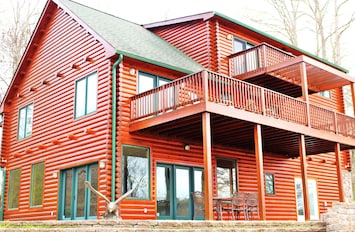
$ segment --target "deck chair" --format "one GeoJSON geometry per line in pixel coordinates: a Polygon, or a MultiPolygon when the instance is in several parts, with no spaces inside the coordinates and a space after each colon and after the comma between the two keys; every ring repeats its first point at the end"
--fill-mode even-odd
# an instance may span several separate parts
{"type": "Polygon", "coordinates": [[[243,192],[236,192],[233,194],[231,206],[232,212],[233,220],[235,220],[235,216],[237,216],[237,220],[239,220],[241,212],[242,214],[243,212],[246,218],[246,212],[245,214],[246,206],[246,194],[243,192]]]}
{"type": "Polygon", "coordinates": [[[248,195],[246,199],[246,205],[245,212],[247,220],[253,219],[254,217],[254,212],[256,212],[258,217],[259,217],[259,210],[258,193],[254,192],[250,192],[252,193],[248,193],[248,195]]]}

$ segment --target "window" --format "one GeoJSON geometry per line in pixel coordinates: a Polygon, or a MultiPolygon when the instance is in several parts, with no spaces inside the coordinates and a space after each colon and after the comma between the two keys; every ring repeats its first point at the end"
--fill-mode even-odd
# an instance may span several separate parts
{"type": "Polygon", "coordinates": [[[149,178],[149,148],[143,147],[124,145],[122,150],[123,156],[122,168],[123,172],[123,193],[125,193],[131,189],[138,184],[139,184],[135,191],[130,195],[131,198],[138,199],[149,199],[149,182],[148,184],[149,178]]]}
{"type": "MultiPolygon", "coordinates": [[[[257,50],[253,50],[255,51],[250,51],[241,56],[236,57],[234,60],[234,74],[240,74],[257,69],[259,66],[260,68],[259,60],[259,56],[257,50]]],[[[243,40],[234,37],[233,42],[233,52],[236,53],[240,52],[253,47],[253,45],[243,40]]]]}
{"type": "Polygon", "coordinates": [[[33,104],[30,104],[24,107],[19,110],[18,125],[18,139],[23,139],[28,137],[31,136],[32,132],[33,116],[33,104]]]}
{"type": "Polygon", "coordinates": [[[31,182],[30,202],[30,205],[31,207],[36,206],[40,206],[42,205],[43,197],[44,177],[44,162],[43,162],[36,164],[32,165],[31,182]]]}
{"type": "Polygon", "coordinates": [[[141,93],[149,90],[163,85],[166,84],[172,80],[169,80],[169,79],[155,75],[150,74],[142,72],[139,72],[138,79],[138,93],[141,93]]]}
{"type": "Polygon", "coordinates": [[[19,169],[15,169],[10,171],[9,182],[8,204],[8,209],[16,209],[18,208],[18,204],[20,188],[20,178],[21,170],[19,169]]]}
{"type": "Polygon", "coordinates": [[[319,92],[318,95],[323,97],[331,99],[329,98],[331,98],[331,94],[330,90],[325,90],[327,91],[319,92]]]}
{"type": "Polygon", "coordinates": [[[233,193],[237,191],[237,178],[236,165],[236,161],[234,160],[222,159],[217,159],[217,186],[218,196],[221,197],[229,197],[233,195],[233,193]]]}
{"type": "Polygon", "coordinates": [[[93,73],[81,79],[76,82],[75,95],[75,118],[78,118],[94,112],[96,111],[97,103],[97,91],[98,79],[98,75],[97,73],[93,73]]]}
{"type": "Polygon", "coordinates": [[[266,190],[266,194],[270,194],[274,195],[275,194],[274,179],[274,174],[265,174],[265,182],[266,190]]]}

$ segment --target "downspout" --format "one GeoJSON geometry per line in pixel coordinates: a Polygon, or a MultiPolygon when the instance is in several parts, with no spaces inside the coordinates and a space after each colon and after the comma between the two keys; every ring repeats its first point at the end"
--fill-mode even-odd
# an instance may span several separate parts
{"type": "Polygon", "coordinates": [[[111,109],[112,113],[112,129],[111,127],[112,133],[112,144],[111,148],[112,156],[112,170],[111,191],[111,197],[112,201],[115,201],[115,197],[116,169],[116,128],[117,124],[116,119],[117,121],[116,114],[116,106],[117,100],[116,96],[117,92],[117,86],[116,82],[117,76],[117,66],[121,63],[123,59],[123,55],[119,53],[119,57],[117,61],[113,64],[112,73],[112,105],[111,109]]]}

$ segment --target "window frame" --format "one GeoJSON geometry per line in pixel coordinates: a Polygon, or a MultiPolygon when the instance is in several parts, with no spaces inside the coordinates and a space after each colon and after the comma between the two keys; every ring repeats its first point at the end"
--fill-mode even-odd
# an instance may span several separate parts
{"type": "Polygon", "coordinates": [[[75,81],[75,85],[74,102],[75,100],[74,107],[74,119],[76,119],[81,118],[93,113],[97,112],[98,94],[98,86],[99,76],[97,71],[95,71],[75,81]],[[89,87],[89,81],[88,81],[90,77],[94,76],[95,74],[96,82],[96,87],[95,106],[95,110],[89,111],[88,113],[88,96],[89,96],[88,92],[90,88],[89,87]],[[85,81],[85,94],[84,92],[85,98],[83,103],[84,105],[84,113],[79,115],[77,115],[78,101],[78,83],[82,81],[85,81]]]}
{"type": "Polygon", "coordinates": [[[145,146],[131,145],[127,144],[123,144],[121,153],[122,155],[122,164],[121,168],[122,168],[121,172],[122,174],[121,187],[122,194],[126,193],[127,191],[126,186],[125,186],[127,181],[125,179],[125,158],[124,149],[125,147],[134,148],[146,149],[147,153],[147,168],[146,172],[147,184],[147,197],[145,198],[141,198],[129,196],[125,199],[132,200],[150,200],[151,198],[151,172],[150,174],[151,166],[151,152],[150,147],[145,146]]]}
{"type": "Polygon", "coordinates": [[[17,140],[21,140],[32,136],[33,128],[34,110],[34,106],[33,102],[22,107],[18,110],[18,117],[17,136],[17,140]],[[20,125],[22,124],[21,121],[21,111],[24,110],[25,110],[25,116],[23,124],[24,124],[23,134],[21,136],[20,133],[20,125]],[[28,110],[30,106],[32,106],[32,110],[31,121],[30,127],[28,125],[28,120],[27,120],[29,115],[28,112],[28,110]],[[29,135],[27,135],[28,129],[30,128],[31,132],[29,135]]]}
{"type": "Polygon", "coordinates": [[[138,94],[151,90],[151,89],[143,91],[140,91],[140,77],[142,74],[146,76],[151,77],[153,80],[153,87],[152,89],[156,88],[162,85],[159,85],[159,81],[165,81],[170,82],[174,80],[169,78],[165,77],[150,73],[142,71],[140,71],[138,72],[137,85],[137,94],[138,94]]]}
{"type": "Polygon", "coordinates": [[[264,173],[265,181],[265,194],[270,195],[276,195],[275,184],[275,174],[271,173],[264,173]],[[272,188],[272,192],[268,192],[268,183],[270,183],[268,178],[266,177],[268,176],[272,176],[272,184],[271,182],[272,186],[271,186],[272,188]]]}
{"type": "Polygon", "coordinates": [[[318,92],[317,95],[325,98],[330,99],[332,98],[332,95],[330,90],[324,90],[326,91],[318,92]]]}
{"type": "MultiPolygon", "coordinates": [[[[233,162],[233,164],[235,171],[234,177],[235,179],[235,183],[230,184],[229,187],[231,191],[230,196],[226,196],[229,197],[231,197],[232,196],[234,192],[238,192],[239,190],[238,171],[237,164],[237,160],[235,159],[223,158],[220,157],[216,158],[216,172],[217,190],[217,194],[219,197],[223,197],[220,193],[218,187],[218,171],[217,173],[218,165],[218,160],[221,160],[233,162]],[[232,186],[232,190],[231,188],[232,186]]],[[[230,179],[229,180],[230,182],[230,179]]]]}
{"type": "Polygon", "coordinates": [[[7,206],[8,210],[17,210],[19,206],[20,190],[21,172],[21,168],[17,168],[9,171],[9,177],[8,196],[8,202],[7,206]],[[12,207],[13,197],[17,197],[16,203],[16,207],[12,207]],[[17,174],[18,171],[18,177],[19,181],[15,181],[14,178],[14,174],[17,174]],[[10,194],[14,192],[17,193],[15,196],[12,194],[10,194]],[[14,183],[18,184],[14,186],[14,183]],[[12,189],[15,188],[17,189],[12,189]]]}
{"type": "Polygon", "coordinates": [[[35,208],[43,206],[43,194],[44,188],[45,170],[45,164],[44,162],[40,162],[38,163],[32,164],[31,171],[31,175],[30,192],[30,208],[35,208]],[[41,191],[41,204],[34,205],[33,203],[34,199],[33,200],[34,192],[34,186],[35,184],[40,185],[41,191]],[[40,167],[42,168],[41,173],[42,177],[42,181],[38,181],[40,182],[38,184],[34,179],[35,177],[34,172],[35,174],[34,170],[36,167],[40,167]]]}

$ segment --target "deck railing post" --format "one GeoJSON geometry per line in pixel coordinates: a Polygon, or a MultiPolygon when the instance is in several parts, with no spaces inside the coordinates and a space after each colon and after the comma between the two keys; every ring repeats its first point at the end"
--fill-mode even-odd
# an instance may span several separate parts
{"type": "Polygon", "coordinates": [[[265,92],[264,88],[261,88],[261,105],[262,115],[266,115],[266,105],[265,92]]]}
{"type": "Polygon", "coordinates": [[[338,134],[338,124],[337,113],[335,112],[333,112],[334,122],[333,120],[334,124],[334,133],[337,134],[338,134]]]}
{"type": "Polygon", "coordinates": [[[208,89],[208,73],[205,69],[204,71],[202,71],[203,87],[203,101],[207,103],[209,98],[208,93],[209,92],[208,89]]]}

